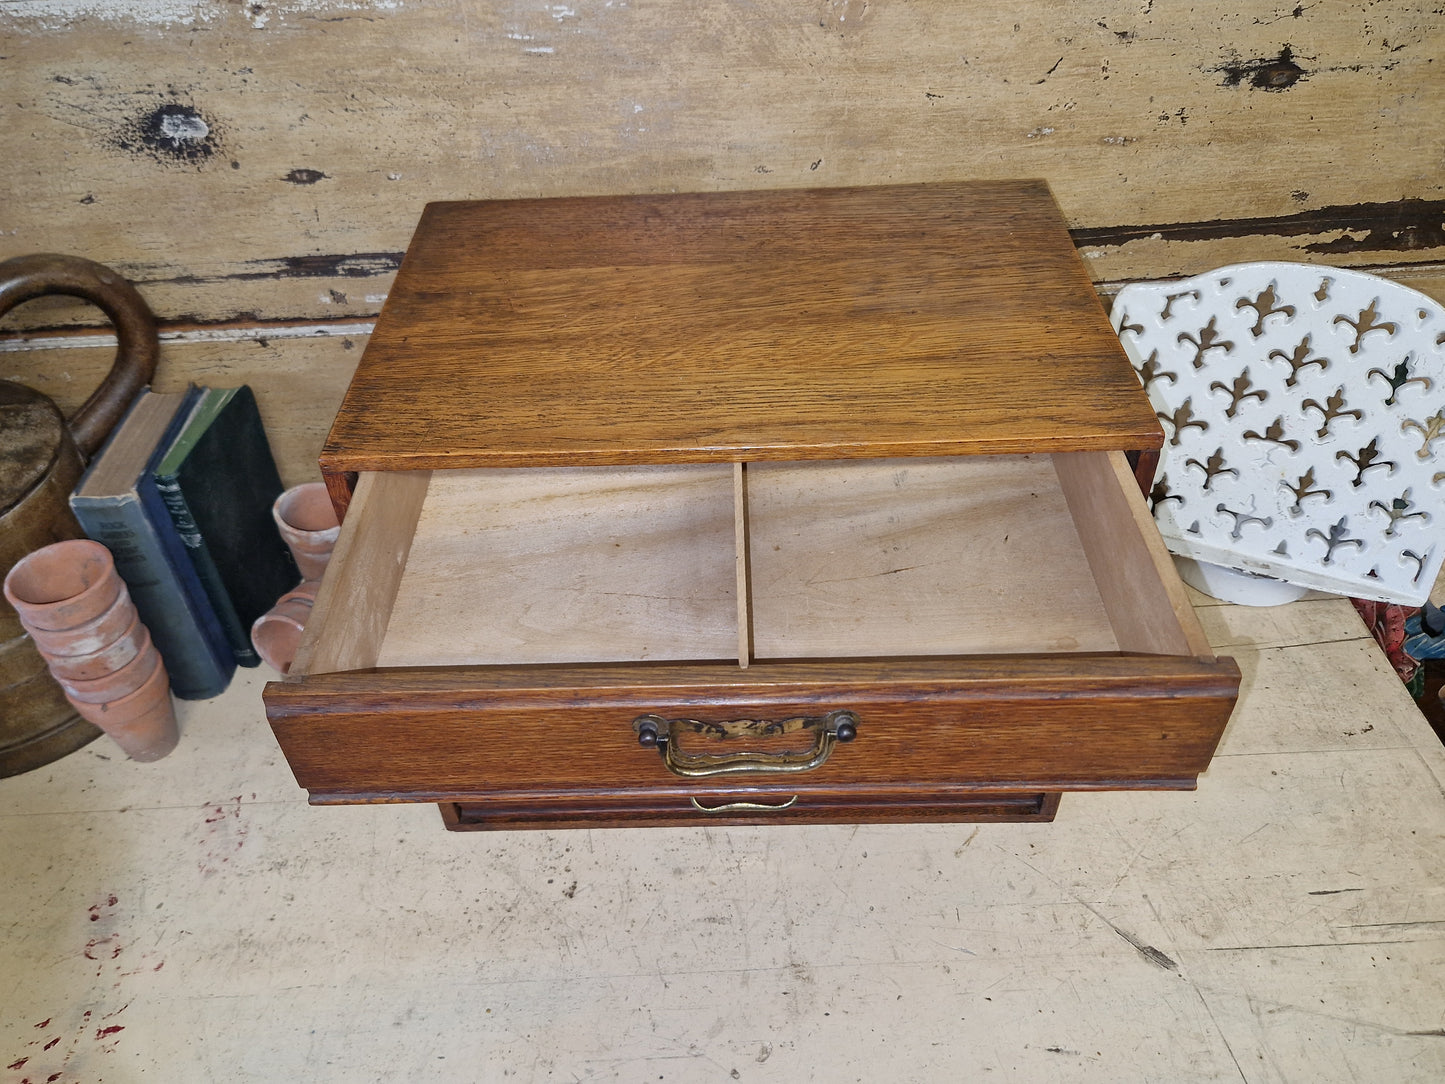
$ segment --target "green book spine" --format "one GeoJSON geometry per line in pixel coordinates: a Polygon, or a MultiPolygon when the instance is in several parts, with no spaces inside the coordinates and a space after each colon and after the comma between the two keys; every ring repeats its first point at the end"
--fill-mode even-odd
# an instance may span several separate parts
{"type": "Polygon", "coordinates": [[[248,628],[243,625],[208,548],[205,544],[176,478],[161,479],[153,476],[151,482],[155,487],[171,519],[220,623],[227,642],[237,664],[244,667],[257,667],[261,660],[250,639],[248,628]]]}

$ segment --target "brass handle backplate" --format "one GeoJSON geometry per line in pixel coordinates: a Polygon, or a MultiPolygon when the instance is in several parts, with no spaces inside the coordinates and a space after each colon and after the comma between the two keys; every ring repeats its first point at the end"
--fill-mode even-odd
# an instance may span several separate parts
{"type": "Polygon", "coordinates": [[[775,721],[746,719],[715,723],[685,718],[668,720],[653,714],[640,715],[632,724],[639,743],[645,747],[656,747],[669,771],[683,777],[700,777],[724,774],[764,774],[805,772],[821,766],[829,757],[836,743],[852,741],[857,735],[859,723],[857,715],[850,710],[836,710],[821,716],[800,716],[775,721]],[[717,738],[788,733],[805,730],[815,732],[811,749],[793,752],[766,752],[750,750],[725,753],[687,753],[680,748],[679,736],[691,732],[717,738]]]}

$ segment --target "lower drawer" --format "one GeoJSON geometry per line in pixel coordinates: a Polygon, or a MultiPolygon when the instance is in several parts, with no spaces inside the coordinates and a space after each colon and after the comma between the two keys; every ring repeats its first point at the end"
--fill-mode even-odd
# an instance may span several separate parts
{"type": "Polygon", "coordinates": [[[640,798],[629,802],[529,798],[497,801],[440,803],[444,826],[453,831],[619,827],[680,827],[717,824],[764,826],[768,825],[846,823],[1047,822],[1053,819],[1062,796],[1057,792],[941,792],[920,796],[894,788],[880,791],[858,790],[825,793],[814,790],[803,794],[765,792],[718,803],[640,798]]]}

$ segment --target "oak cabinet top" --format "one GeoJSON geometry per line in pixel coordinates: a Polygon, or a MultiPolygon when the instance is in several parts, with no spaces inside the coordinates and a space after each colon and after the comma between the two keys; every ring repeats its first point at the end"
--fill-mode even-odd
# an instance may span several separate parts
{"type": "Polygon", "coordinates": [[[321,456],[326,471],[828,459],[1156,448],[1162,432],[1110,325],[1044,181],[1006,181],[825,189],[434,203],[428,204],[321,456]]]}

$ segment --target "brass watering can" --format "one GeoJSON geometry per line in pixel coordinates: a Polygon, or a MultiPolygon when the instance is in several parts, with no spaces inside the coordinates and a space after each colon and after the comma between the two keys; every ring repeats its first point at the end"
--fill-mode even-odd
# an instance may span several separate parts
{"type": "MultiPolygon", "coordinates": [[[[0,262],[0,316],[27,300],[56,293],[86,299],[101,308],[113,323],[120,345],[108,376],[68,422],[49,398],[21,384],[0,380],[0,578],[23,556],[52,542],[84,536],[67,500],[85,465],[153,374],[159,353],[155,321],[145,301],[130,283],[105,266],[79,257],[40,253],[0,262]]],[[[75,714],[9,604],[0,596],[0,778],[47,764],[95,739],[102,732],[75,714]]]]}

